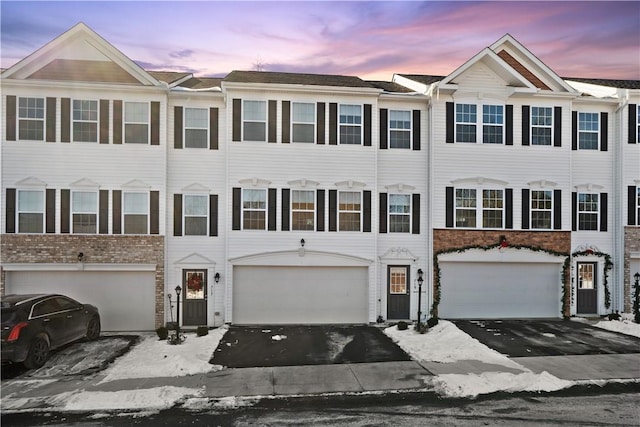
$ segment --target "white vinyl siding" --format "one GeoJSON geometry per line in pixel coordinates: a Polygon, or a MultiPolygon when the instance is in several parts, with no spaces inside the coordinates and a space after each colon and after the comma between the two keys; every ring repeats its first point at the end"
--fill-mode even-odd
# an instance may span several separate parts
{"type": "Polygon", "coordinates": [[[73,109],[72,113],[73,121],[73,142],[97,142],[98,138],[98,102],[94,100],[73,100],[73,109]]]}
{"type": "Polygon", "coordinates": [[[72,228],[72,233],[77,234],[93,234],[97,233],[98,192],[73,191],[71,196],[72,198],[71,206],[72,228]]]}
{"type": "Polygon", "coordinates": [[[134,144],[149,144],[149,133],[150,129],[149,122],[149,103],[145,102],[125,102],[124,127],[124,134],[125,132],[124,142],[134,144]]]}
{"type": "Polygon", "coordinates": [[[44,136],[45,104],[44,98],[34,98],[20,97],[18,101],[18,139],[23,140],[44,141],[44,136]]]}
{"type": "Polygon", "coordinates": [[[18,215],[18,233],[44,233],[44,208],[45,206],[44,191],[38,190],[18,190],[17,211],[18,215]]]}

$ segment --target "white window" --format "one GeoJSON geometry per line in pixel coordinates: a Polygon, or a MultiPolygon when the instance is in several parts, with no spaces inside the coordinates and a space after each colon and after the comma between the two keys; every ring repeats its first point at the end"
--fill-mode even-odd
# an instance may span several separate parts
{"type": "Polygon", "coordinates": [[[72,191],[72,198],[71,206],[72,214],[72,232],[75,234],[93,234],[97,233],[98,192],[94,192],[72,191]]]}
{"type": "Polygon", "coordinates": [[[145,102],[125,102],[124,126],[125,130],[125,143],[144,144],[149,144],[149,104],[145,102]]]}
{"type": "Polygon", "coordinates": [[[483,210],[482,212],[483,228],[503,228],[504,209],[503,196],[503,190],[493,189],[485,189],[482,191],[483,197],[483,210]]]}
{"type": "Polygon", "coordinates": [[[339,134],[340,144],[345,144],[358,145],[362,144],[362,105],[340,105],[339,107],[339,134]]]}
{"type": "Polygon", "coordinates": [[[293,190],[291,193],[291,222],[293,230],[314,230],[315,218],[315,191],[311,190],[293,190]]]}
{"type": "Polygon", "coordinates": [[[209,137],[208,133],[209,123],[209,119],[208,110],[205,108],[185,108],[184,121],[185,119],[184,130],[184,139],[186,148],[208,148],[208,143],[209,137]]]}
{"type": "Polygon", "coordinates": [[[455,126],[456,138],[456,142],[474,143],[481,142],[487,144],[504,144],[504,105],[481,105],[482,114],[479,118],[478,110],[478,106],[474,104],[456,104],[455,126]]]}
{"type": "Polygon", "coordinates": [[[578,112],[578,148],[582,150],[599,150],[599,113],[586,113],[578,112]]]}
{"type": "Polygon", "coordinates": [[[637,137],[636,141],[640,142],[640,108],[637,108],[637,115],[636,119],[637,131],[637,137]]]}
{"type": "Polygon", "coordinates": [[[533,190],[530,192],[531,210],[531,229],[546,229],[548,230],[552,228],[553,196],[553,192],[550,190],[533,190]]]}
{"type": "Polygon", "coordinates": [[[502,144],[504,141],[504,107],[501,105],[483,105],[483,137],[482,142],[486,144],[488,143],[495,144],[502,144]]]}
{"type": "Polygon", "coordinates": [[[456,199],[455,202],[456,227],[463,228],[477,228],[478,224],[482,224],[482,228],[504,228],[504,191],[501,189],[484,189],[483,190],[458,188],[455,192],[456,199]]]}
{"type": "Polygon", "coordinates": [[[598,230],[599,194],[595,193],[578,193],[578,230],[598,230]]]}
{"type": "Polygon", "coordinates": [[[98,102],[94,100],[73,100],[73,142],[98,142],[98,102]]]}
{"type": "Polygon", "coordinates": [[[123,195],[123,212],[124,234],[148,234],[149,210],[149,197],[148,193],[138,192],[125,192],[123,195]]]}
{"type": "Polygon", "coordinates": [[[531,107],[531,145],[545,145],[550,146],[552,143],[553,115],[552,107],[531,107]]]}
{"type": "Polygon", "coordinates": [[[267,139],[267,108],[266,101],[255,101],[243,100],[243,139],[246,141],[258,141],[265,142],[267,139]]]}
{"type": "Polygon", "coordinates": [[[343,191],[339,191],[339,231],[361,231],[361,200],[362,196],[361,192],[343,191]]]}
{"type": "Polygon", "coordinates": [[[462,142],[477,143],[477,106],[473,104],[456,104],[456,142],[462,142]]]}
{"type": "Polygon", "coordinates": [[[266,230],[267,208],[267,191],[264,189],[243,189],[242,209],[243,223],[243,230],[266,230]]]}
{"type": "Polygon", "coordinates": [[[407,294],[407,267],[389,267],[389,281],[390,279],[389,290],[390,294],[407,294]]]}
{"type": "Polygon", "coordinates": [[[18,135],[20,140],[25,140],[44,141],[44,127],[45,109],[44,98],[24,98],[20,97],[18,103],[18,135]]]}
{"type": "Polygon", "coordinates": [[[184,195],[184,225],[185,235],[199,235],[204,236],[208,235],[208,221],[209,209],[208,196],[204,195],[184,195]]]}
{"type": "Polygon", "coordinates": [[[636,217],[639,224],[640,222],[640,187],[639,185],[636,189],[636,209],[637,207],[636,217]]]}
{"type": "Polygon", "coordinates": [[[389,110],[389,148],[398,148],[407,149],[411,148],[411,111],[405,111],[389,110]]]}
{"type": "Polygon", "coordinates": [[[411,217],[411,195],[399,194],[390,194],[388,204],[389,208],[389,232],[408,233],[410,232],[411,217]]]}
{"type": "Polygon", "coordinates": [[[292,121],[291,126],[292,142],[315,143],[315,117],[316,111],[315,104],[311,103],[304,103],[292,102],[292,121]]]}
{"type": "Polygon", "coordinates": [[[45,204],[44,195],[44,191],[20,190],[18,192],[18,233],[44,233],[44,210],[45,204]]]}

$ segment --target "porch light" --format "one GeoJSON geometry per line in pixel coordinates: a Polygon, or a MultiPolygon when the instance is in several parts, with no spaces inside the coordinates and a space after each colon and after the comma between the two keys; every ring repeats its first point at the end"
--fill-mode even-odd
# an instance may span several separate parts
{"type": "Polygon", "coordinates": [[[423,277],[423,273],[424,274],[422,269],[418,269],[417,272],[418,276],[417,280],[418,284],[418,317],[417,321],[416,330],[420,331],[421,323],[421,302],[422,286],[424,281],[423,277]]]}
{"type": "Polygon", "coordinates": [[[77,256],[78,262],[83,262],[84,257],[84,253],[83,252],[79,252],[77,256]]]}
{"type": "Polygon", "coordinates": [[[634,278],[636,282],[640,281],[640,272],[636,272],[634,275],[634,278]]]}
{"type": "Polygon", "coordinates": [[[305,241],[303,237],[300,241],[300,244],[303,249],[305,245],[305,241]]]}
{"type": "Polygon", "coordinates": [[[221,277],[219,272],[216,272],[214,276],[214,280],[217,284],[218,282],[219,284],[220,278],[221,277]]]}

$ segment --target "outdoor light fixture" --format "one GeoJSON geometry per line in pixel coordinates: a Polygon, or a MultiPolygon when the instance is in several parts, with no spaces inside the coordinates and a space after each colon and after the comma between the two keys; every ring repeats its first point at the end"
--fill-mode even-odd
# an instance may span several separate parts
{"type": "Polygon", "coordinates": [[[84,254],[83,252],[79,252],[77,256],[78,262],[82,262],[84,258],[84,254]]]}
{"type": "Polygon", "coordinates": [[[422,269],[418,269],[417,272],[418,276],[417,280],[418,284],[418,317],[417,321],[416,330],[420,331],[421,321],[421,302],[422,286],[424,281],[423,277],[423,273],[424,274],[422,269]]]}
{"type": "Polygon", "coordinates": [[[303,237],[300,241],[300,244],[303,249],[305,245],[305,241],[303,237]]]}
{"type": "Polygon", "coordinates": [[[219,272],[216,272],[214,276],[214,279],[216,283],[219,283],[220,279],[220,277],[221,277],[219,272]]]}
{"type": "Polygon", "coordinates": [[[640,281],[640,272],[636,272],[634,275],[634,277],[636,281],[636,282],[640,281]]]}

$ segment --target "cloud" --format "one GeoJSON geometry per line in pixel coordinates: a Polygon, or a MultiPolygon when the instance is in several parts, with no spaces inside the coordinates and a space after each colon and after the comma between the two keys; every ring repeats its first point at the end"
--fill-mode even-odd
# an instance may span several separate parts
{"type": "Polygon", "coordinates": [[[179,51],[169,52],[169,57],[174,58],[180,59],[184,58],[188,58],[192,56],[194,52],[192,49],[184,49],[179,51]]]}

